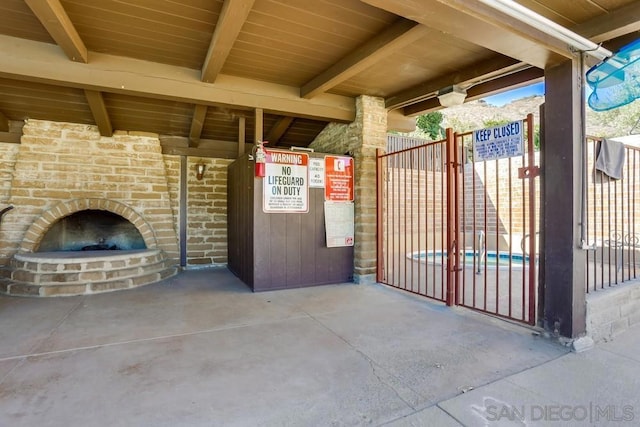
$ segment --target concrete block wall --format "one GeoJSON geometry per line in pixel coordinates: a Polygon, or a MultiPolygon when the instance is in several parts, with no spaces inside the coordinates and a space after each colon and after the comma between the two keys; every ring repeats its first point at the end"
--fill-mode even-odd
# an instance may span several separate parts
{"type": "Polygon", "coordinates": [[[349,154],[353,156],[355,161],[355,230],[354,253],[354,281],[359,282],[365,282],[374,281],[377,267],[376,248],[376,149],[386,149],[387,141],[387,114],[383,99],[364,95],[356,98],[356,119],[350,124],[330,124],[318,136],[310,146],[317,152],[322,152],[336,154],[349,154]]]}
{"type": "Polygon", "coordinates": [[[634,325],[640,323],[640,280],[634,280],[602,290],[588,294],[586,300],[586,327],[587,335],[591,337],[595,342],[607,341],[634,325]]]}

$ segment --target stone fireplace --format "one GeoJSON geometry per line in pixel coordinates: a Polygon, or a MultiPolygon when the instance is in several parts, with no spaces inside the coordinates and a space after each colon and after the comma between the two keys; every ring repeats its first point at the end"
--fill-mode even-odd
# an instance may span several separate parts
{"type": "Polygon", "coordinates": [[[39,252],[70,251],[111,250],[123,250],[146,249],[146,245],[140,233],[133,224],[121,216],[108,211],[93,209],[87,209],[72,214],[59,220],[48,229],[35,251],[39,252]]]}
{"type": "Polygon", "coordinates": [[[30,120],[25,125],[15,164],[8,203],[14,208],[2,218],[2,251],[3,277],[0,283],[0,291],[11,294],[44,296],[85,294],[139,286],[157,281],[176,273],[179,255],[175,216],[172,207],[165,165],[158,136],[150,133],[117,131],[112,137],[102,137],[94,126],[30,120]]]}

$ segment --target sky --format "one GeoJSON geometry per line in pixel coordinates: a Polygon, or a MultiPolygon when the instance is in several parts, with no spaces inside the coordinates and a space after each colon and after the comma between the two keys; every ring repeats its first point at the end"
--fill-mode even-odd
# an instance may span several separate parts
{"type": "Polygon", "coordinates": [[[498,106],[502,106],[509,103],[514,100],[534,95],[544,95],[544,82],[540,82],[535,84],[523,87],[491,96],[484,98],[487,103],[498,106]]]}

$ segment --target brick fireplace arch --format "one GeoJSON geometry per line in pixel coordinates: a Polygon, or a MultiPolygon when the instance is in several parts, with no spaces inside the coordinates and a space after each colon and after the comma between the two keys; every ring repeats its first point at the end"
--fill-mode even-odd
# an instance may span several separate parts
{"type": "Polygon", "coordinates": [[[148,249],[158,249],[158,244],[154,232],[147,222],[137,213],[131,208],[119,202],[111,200],[103,199],[85,198],[60,203],[44,213],[41,217],[34,221],[27,231],[18,251],[20,253],[32,253],[39,246],[40,242],[49,228],[59,220],[74,213],[89,209],[109,211],[126,219],[134,225],[140,233],[148,249]]]}

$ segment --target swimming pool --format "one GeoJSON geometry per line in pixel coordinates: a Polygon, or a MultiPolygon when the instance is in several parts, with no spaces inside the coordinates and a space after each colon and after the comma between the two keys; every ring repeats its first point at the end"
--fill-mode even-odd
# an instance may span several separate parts
{"type": "MultiPolygon", "coordinates": [[[[511,253],[504,251],[497,252],[495,251],[487,251],[481,264],[484,268],[485,262],[488,268],[508,268],[510,259],[512,269],[522,269],[524,265],[529,263],[529,256],[517,253],[511,253]]],[[[410,255],[412,259],[432,265],[441,265],[446,264],[447,251],[422,251],[413,253],[410,255]]],[[[475,263],[476,268],[479,262],[477,252],[472,250],[467,250],[460,256],[460,264],[468,268],[473,268],[475,263]]]]}

